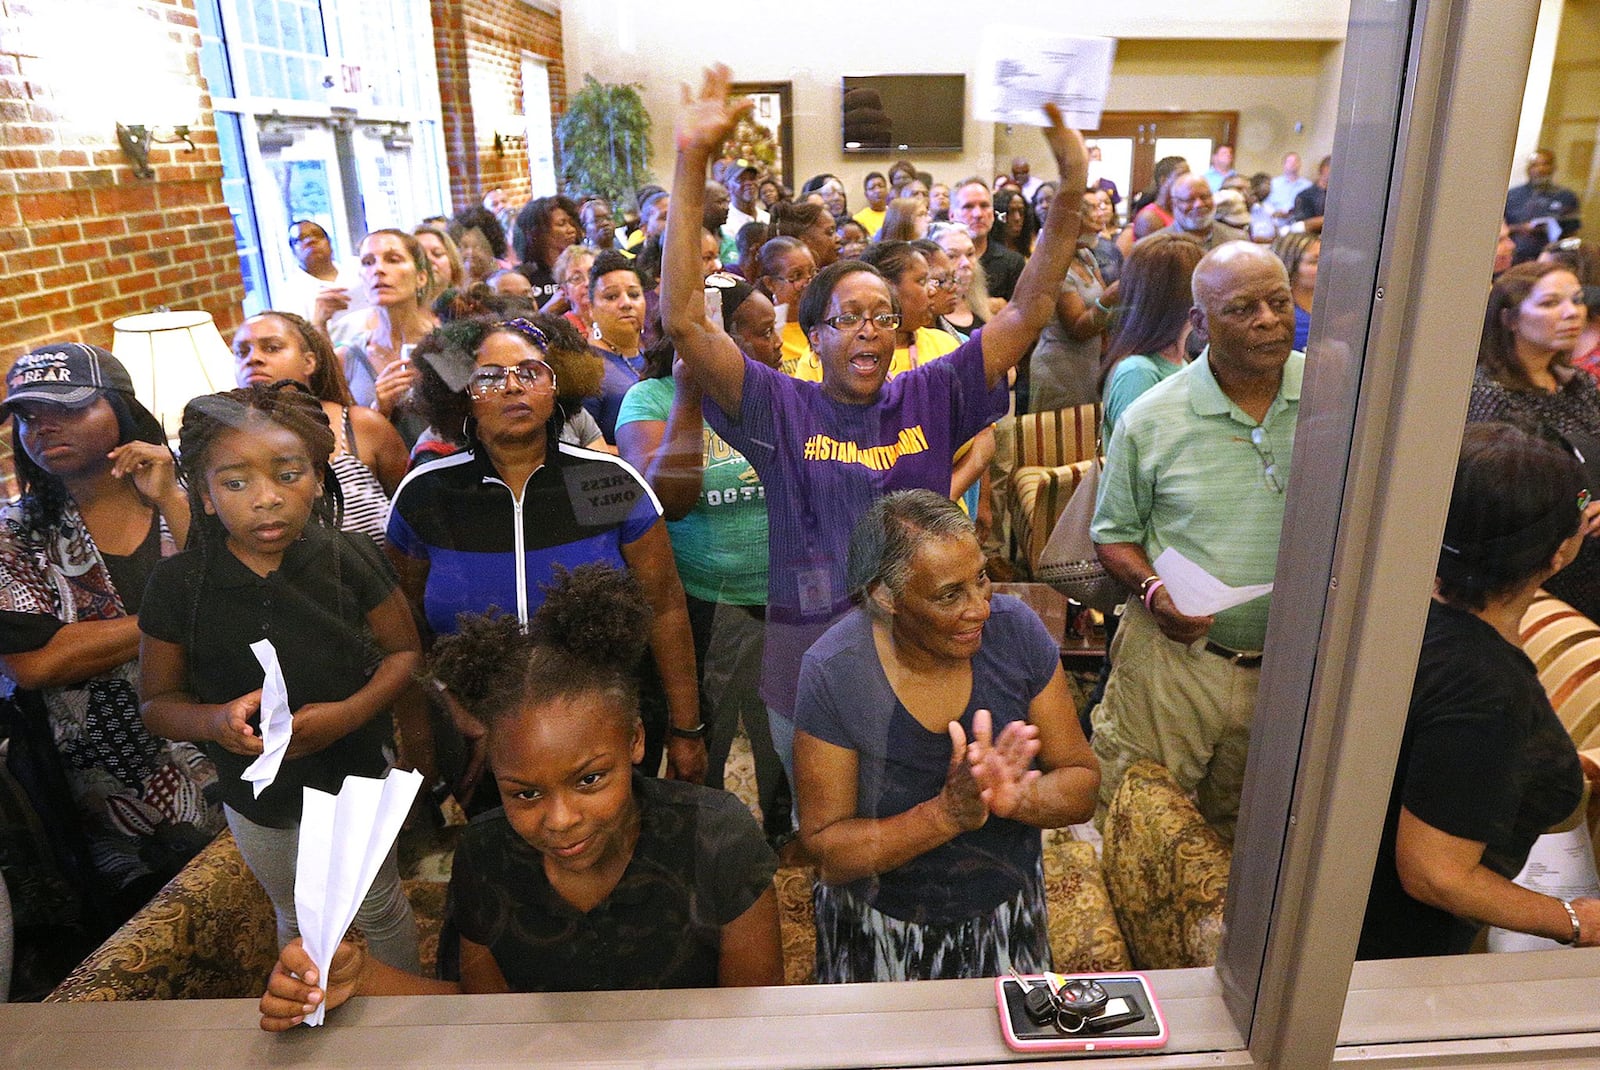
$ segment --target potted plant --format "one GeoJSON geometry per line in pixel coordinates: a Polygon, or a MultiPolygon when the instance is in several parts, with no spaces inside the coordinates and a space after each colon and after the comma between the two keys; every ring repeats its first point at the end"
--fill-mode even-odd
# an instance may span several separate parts
{"type": "Polygon", "coordinates": [[[583,88],[571,98],[559,125],[562,188],[569,195],[597,194],[618,206],[632,204],[635,189],[652,179],[649,167],[651,119],[640,96],[638,84],[605,84],[586,74],[583,88]]]}

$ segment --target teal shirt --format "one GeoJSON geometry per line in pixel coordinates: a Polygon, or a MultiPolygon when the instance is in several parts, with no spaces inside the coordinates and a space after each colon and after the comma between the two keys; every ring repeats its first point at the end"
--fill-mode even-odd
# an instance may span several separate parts
{"type": "Polygon", "coordinates": [[[1160,357],[1132,354],[1118,362],[1105,386],[1103,400],[1103,422],[1101,432],[1101,444],[1109,443],[1117,421],[1128,406],[1152,387],[1180,371],[1185,365],[1174,364],[1160,357]]]}
{"type": "MultiPolygon", "coordinates": [[[[764,487],[750,462],[702,422],[703,446],[703,485],[696,506],[681,520],[667,522],[667,527],[680,577],[686,592],[702,601],[744,605],[766,605],[768,589],[768,522],[764,487]]],[[[635,421],[667,421],[675,394],[675,381],[668,377],[641,381],[629,389],[621,403],[617,421],[619,427],[635,421]]]]}
{"type": "MultiPolygon", "coordinates": [[[[1260,426],[1263,433],[1259,449],[1249,436],[1257,424],[1224,394],[1209,369],[1208,352],[1147,391],[1127,409],[1115,427],[1109,443],[1091,533],[1095,543],[1137,543],[1153,561],[1170,545],[1231,587],[1273,582],[1284,511],[1284,494],[1272,486],[1265,472],[1269,454],[1280,486],[1287,486],[1305,357],[1293,352],[1284,368],[1280,389],[1260,426]]],[[[1271,598],[1263,597],[1218,614],[1207,638],[1240,651],[1262,649],[1271,598]]]]}

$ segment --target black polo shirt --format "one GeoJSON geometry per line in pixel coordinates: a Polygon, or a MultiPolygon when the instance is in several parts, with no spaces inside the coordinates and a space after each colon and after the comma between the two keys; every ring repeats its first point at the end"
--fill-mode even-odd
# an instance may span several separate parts
{"type": "Polygon", "coordinates": [[[441,976],[458,974],[458,936],[489,947],[512,992],[717,987],[721,927],[742,915],[771,885],[777,861],[749,810],[728,792],[679,781],[648,779],[634,772],[631,783],[640,807],[640,832],[634,854],[612,894],[586,914],[575,909],[550,886],[540,853],[517,834],[501,808],[482,814],[469,825],[455,854],[440,947],[441,976]]]}
{"type": "Polygon", "coordinates": [[[989,295],[1009,301],[1013,296],[1015,287],[1026,264],[1026,259],[1020,254],[999,242],[991,235],[980,261],[984,271],[989,295]]]}
{"type": "MultiPolygon", "coordinates": [[[[159,562],[144,595],[139,622],[143,634],[184,647],[189,691],[201,703],[225,703],[262,686],[264,674],[248,645],[266,637],[278,652],[292,711],[311,703],[343,701],[364,687],[382,656],[365,618],[398,587],[391,567],[369,538],[311,523],[285,553],[281,566],[266,577],[257,576],[223,545],[189,550],[159,562]]],[[[222,800],[252,822],[276,828],[293,827],[300,818],[303,785],[337,793],[346,775],[378,776],[387,768],[382,747],[393,735],[389,716],[381,714],[322,751],[284,762],[274,783],[256,800],[251,785],[239,778],[253,758],[235,754],[212,742],[203,743],[207,755],[217,764],[222,800]]]]}

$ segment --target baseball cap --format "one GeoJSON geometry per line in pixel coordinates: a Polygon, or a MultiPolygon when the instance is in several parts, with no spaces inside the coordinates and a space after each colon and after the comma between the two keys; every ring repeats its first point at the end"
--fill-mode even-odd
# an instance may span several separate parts
{"type": "Polygon", "coordinates": [[[1247,227],[1251,224],[1250,213],[1243,194],[1236,190],[1220,190],[1215,197],[1215,218],[1223,223],[1238,227],[1247,227]]]}
{"type": "Polygon", "coordinates": [[[22,401],[40,401],[75,408],[89,404],[104,391],[113,390],[134,395],[134,385],[130,375],[120,361],[109,351],[101,347],[80,343],[55,343],[34,349],[17,359],[6,375],[6,397],[0,404],[7,408],[22,401]]]}

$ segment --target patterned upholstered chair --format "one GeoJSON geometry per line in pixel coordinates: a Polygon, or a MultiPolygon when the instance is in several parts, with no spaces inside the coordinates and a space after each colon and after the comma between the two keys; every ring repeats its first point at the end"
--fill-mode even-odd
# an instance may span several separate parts
{"type": "Polygon", "coordinates": [[[1095,457],[1102,414],[1101,405],[1097,403],[1069,408],[1029,413],[1015,417],[1015,445],[1018,470],[1028,467],[1058,467],[1095,457]]]}
{"type": "Polygon", "coordinates": [[[1017,544],[1016,561],[1027,577],[1034,577],[1042,553],[1058,520],[1071,497],[1095,461],[1091,459],[1056,467],[1030,467],[1018,470],[1013,478],[1012,529],[1017,544]]]}
{"type": "Polygon", "coordinates": [[[1563,601],[1542,593],[1522,618],[1520,629],[1524,650],[1538,670],[1539,678],[1556,711],[1580,750],[1600,749],[1600,626],[1563,601]]]}
{"type": "MultiPolygon", "coordinates": [[[[1580,751],[1600,762],[1600,626],[1561,599],[1541,593],[1522,619],[1519,628],[1525,654],[1534,662],[1542,685],[1555,710],[1580,751]]],[[[1592,842],[1600,843],[1600,799],[1586,792],[1586,816],[1592,842]]]]}
{"type": "Polygon", "coordinates": [[[1150,761],[1140,761],[1130,767],[1109,806],[1104,827],[1103,868],[1116,916],[1136,968],[1155,969],[1198,967],[1213,965],[1221,937],[1224,899],[1231,865],[1231,847],[1208,825],[1165,767],[1150,761]]]}
{"type": "Polygon", "coordinates": [[[1095,458],[1102,411],[1098,403],[1064,409],[1025,414],[1014,418],[1015,464],[1008,497],[1016,563],[1030,576],[1056,521],[1087,468],[1085,463],[1095,458]]]}
{"type": "MultiPolygon", "coordinates": [[[[185,866],[156,896],[70,973],[45,1001],[54,1002],[259,997],[277,957],[275,923],[271,903],[241,857],[230,832],[225,831],[185,866]]],[[[405,881],[419,928],[419,949],[425,973],[433,973],[447,887],[442,881],[405,881]]]]}

